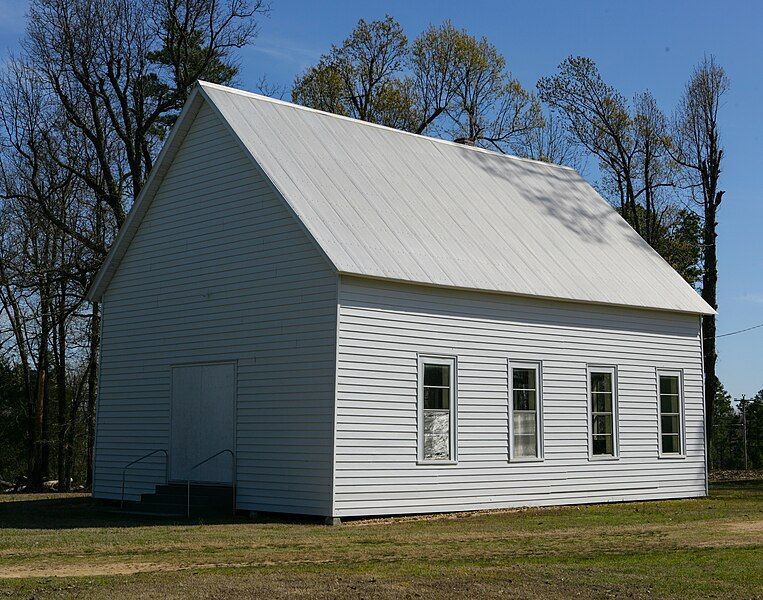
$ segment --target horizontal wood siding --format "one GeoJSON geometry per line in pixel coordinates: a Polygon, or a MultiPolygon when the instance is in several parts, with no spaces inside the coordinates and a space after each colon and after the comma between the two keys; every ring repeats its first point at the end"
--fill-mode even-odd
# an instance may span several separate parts
{"type": "MultiPolygon", "coordinates": [[[[101,375],[98,411],[94,494],[102,498],[119,498],[122,466],[152,449],[168,448],[171,364],[234,361],[237,365],[237,407],[238,507],[247,509],[323,514],[330,513],[332,438],[336,324],[336,275],[209,106],[205,104],[200,110],[105,295],[101,375]]],[[[161,455],[129,470],[127,496],[134,499],[164,480],[164,460],[161,455]]]]}
{"type": "Polygon", "coordinates": [[[540,300],[388,283],[342,276],[340,286],[334,511],[337,516],[464,510],[504,507],[700,496],[705,494],[701,352],[698,316],[540,300]],[[457,465],[417,465],[417,353],[457,357],[457,395],[457,465]],[[509,463],[508,360],[542,362],[544,462],[509,463]],[[612,461],[589,461],[586,371],[588,363],[618,367],[620,459],[612,461]],[[656,367],[684,370],[687,457],[679,459],[658,458],[656,367]]]}

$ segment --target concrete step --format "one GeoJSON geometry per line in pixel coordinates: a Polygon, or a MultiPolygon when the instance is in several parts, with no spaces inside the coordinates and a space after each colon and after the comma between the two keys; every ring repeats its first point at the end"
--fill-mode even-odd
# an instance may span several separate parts
{"type": "MultiPolygon", "coordinates": [[[[144,501],[146,500],[126,506],[126,511],[134,512],[144,514],[185,517],[187,513],[187,504],[178,502],[174,503],[165,501],[144,501]]],[[[191,503],[190,512],[191,516],[212,516],[216,517],[227,516],[234,514],[232,505],[212,505],[204,504],[200,505],[191,503]]]]}
{"type": "MultiPolygon", "coordinates": [[[[232,486],[203,485],[204,484],[191,484],[190,489],[191,497],[218,498],[222,499],[227,498],[232,499],[233,490],[232,486]]],[[[182,484],[164,484],[156,486],[155,494],[163,496],[179,496],[186,497],[188,490],[186,485],[182,484]]]]}
{"type": "Polygon", "coordinates": [[[186,505],[190,504],[192,508],[216,508],[233,510],[233,498],[224,502],[215,499],[203,498],[195,498],[191,497],[190,503],[184,498],[178,497],[144,495],[141,497],[140,504],[144,506],[152,506],[156,507],[169,506],[181,506],[185,509],[186,505]]]}
{"type": "MultiPolygon", "coordinates": [[[[188,489],[186,485],[180,484],[165,484],[157,486],[155,493],[141,494],[141,501],[132,505],[129,509],[144,514],[150,514],[170,516],[186,516],[188,508],[188,489]]],[[[233,486],[215,486],[199,484],[192,484],[190,491],[190,510],[191,516],[225,516],[233,513],[233,486]]]]}
{"type": "Polygon", "coordinates": [[[140,504],[136,504],[119,511],[120,514],[129,515],[136,515],[150,517],[155,517],[179,519],[187,517],[185,511],[181,513],[179,512],[151,510],[147,507],[141,507],[140,504]]]}

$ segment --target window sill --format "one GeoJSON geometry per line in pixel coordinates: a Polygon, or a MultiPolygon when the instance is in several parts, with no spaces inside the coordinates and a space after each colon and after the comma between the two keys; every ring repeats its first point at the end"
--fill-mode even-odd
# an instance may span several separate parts
{"type": "Polygon", "coordinates": [[[589,455],[589,461],[594,462],[611,462],[620,460],[620,456],[600,455],[589,455]]]}
{"type": "Polygon", "coordinates": [[[510,458],[508,462],[511,464],[520,463],[537,463],[544,462],[544,457],[530,457],[524,458],[510,458]]]}
{"type": "Polygon", "coordinates": [[[451,466],[459,464],[454,460],[443,461],[425,460],[417,460],[416,464],[420,466],[451,466]]]}
{"type": "Polygon", "coordinates": [[[686,455],[684,454],[661,453],[659,453],[658,458],[662,460],[682,460],[686,459],[686,455]]]}

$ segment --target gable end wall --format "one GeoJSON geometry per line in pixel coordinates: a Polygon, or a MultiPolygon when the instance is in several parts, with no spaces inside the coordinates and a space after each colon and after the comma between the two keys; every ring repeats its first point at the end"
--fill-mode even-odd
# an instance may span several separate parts
{"type": "MultiPolygon", "coordinates": [[[[153,449],[168,449],[171,365],[223,361],[237,362],[237,408],[238,508],[327,515],[330,511],[333,401],[334,393],[337,276],[210,107],[204,102],[104,295],[103,341],[97,421],[94,496],[101,498],[119,498],[122,466],[153,449]]],[[[164,481],[164,458],[160,455],[129,469],[126,496],[134,500],[164,481]]]]}

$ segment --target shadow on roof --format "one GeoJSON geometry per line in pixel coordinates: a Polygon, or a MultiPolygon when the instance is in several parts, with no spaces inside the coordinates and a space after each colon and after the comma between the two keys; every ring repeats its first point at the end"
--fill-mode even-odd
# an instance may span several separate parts
{"type": "Polygon", "coordinates": [[[574,170],[553,165],[483,153],[464,148],[460,155],[470,163],[494,178],[506,181],[514,191],[541,208],[547,216],[586,241],[609,245],[615,238],[606,228],[616,227],[618,238],[627,240],[636,247],[643,248],[645,244],[625,220],[616,215],[613,208],[601,201],[592,202],[590,196],[592,192],[583,178],[574,170]]]}

